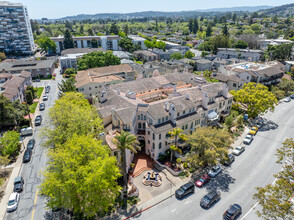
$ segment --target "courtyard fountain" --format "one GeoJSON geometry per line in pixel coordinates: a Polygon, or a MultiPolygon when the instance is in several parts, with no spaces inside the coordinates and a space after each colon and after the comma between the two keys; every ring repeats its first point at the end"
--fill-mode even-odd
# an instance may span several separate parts
{"type": "Polygon", "coordinates": [[[160,174],[153,171],[154,172],[149,171],[148,172],[147,171],[143,177],[142,183],[147,186],[155,186],[157,187],[161,185],[162,183],[162,178],[160,174]]]}

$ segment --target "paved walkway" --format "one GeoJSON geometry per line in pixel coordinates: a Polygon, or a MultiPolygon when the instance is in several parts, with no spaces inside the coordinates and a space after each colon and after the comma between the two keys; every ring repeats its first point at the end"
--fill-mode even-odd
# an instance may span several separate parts
{"type": "Polygon", "coordinates": [[[133,162],[135,165],[134,170],[132,174],[133,178],[134,177],[141,175],[144,171],[149,170],[151,170],[153,167],[153,160],[147,155],[143,153],[138,153],[135,157],[133,162]]]}

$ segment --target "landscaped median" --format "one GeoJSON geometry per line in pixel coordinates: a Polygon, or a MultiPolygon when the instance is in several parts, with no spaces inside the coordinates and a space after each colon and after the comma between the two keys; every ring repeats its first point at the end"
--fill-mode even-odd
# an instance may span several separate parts
{"type": "Polygon", "coordinates": [[[38,98],[40,98],[44,89],[44,87],[38,87],[37,93],[36,93],[38,98]]]}

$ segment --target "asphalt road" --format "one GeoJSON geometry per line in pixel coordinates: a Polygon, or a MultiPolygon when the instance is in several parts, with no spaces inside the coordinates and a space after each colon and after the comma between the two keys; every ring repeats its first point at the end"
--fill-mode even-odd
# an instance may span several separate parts
{"type": "Polygon", "coordinates": [[[50,93],[47,94],[48,100],[44,102],[46,106],[44,111],[36,110],[37,115],[42,115],[43,120],[41,126],[36,126],[33,136],[26,138],[33,138],[36,140],[36,144],[32,154],[32,158],[30,162],[23,165],[20,172],[25,181],[24,190],[20,195],[20,200],[18,208],[15,212],[9,213],[6,214],[6,219],[11,220],[39,220],[44,219],[45,211],[46,213],[45,200],[37,194],[39,193],[38,187],[41,182],[41,172],[46,166],[47,161],[46,150],[45,148],[41,146],[43,139],[41,135],[42,129],[50,124],[48,118],[48,111],[54,104],[54,102],[57,98],[58,91],[57,83],[60,82],[62,77],[57,73],[58,69],[54,70],[57,74],[56,80],[43,80],[40,82],[35,82],[34,86],[44,86],[50,85],[51,87],[50,93]]]}
{"type": "MultiPolygon", "coordinates": [[[[176,199],[174,196],[130,219],[158,220],[180,220],[184,219],[207,220],[211,220],[222,219],[223,212],[232,204],[237,203],[241,205],[243,212],[239,219],[254,220],[259,219],[252,208],[257,203],[251,198],[255,191],[255,187],[273,183],[274,179],[273,175],[281,170],[281,165],[275,163],[276,159],[275,153],[277,148],[281,147],[283,141],[286,137],[290,137],[294,138],[294,99],[289,103],[282,103],[277,106],[274,113],[267,113],[264,117],[277,123],[279,126],[276,130],[260,131],[255,136],[253,141],[240,156],[236,156],[235,161],[230,167],[224,168],[223,172],[213,179],[202,189],[195,188],[195,193],[181,200],[176,199]],[[208,192],[214,189],[221,190],[221,200],[208,210],[205,210],[200,207],[200,199],[208,192]]],[[[260,206],[256,205],[257,209],[260,206]]]]}

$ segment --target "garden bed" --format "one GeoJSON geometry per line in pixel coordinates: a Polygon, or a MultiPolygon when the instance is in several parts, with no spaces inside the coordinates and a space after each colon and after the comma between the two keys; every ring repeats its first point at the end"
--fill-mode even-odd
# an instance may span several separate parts
{"type": "Polygon", "coordinates": [[[36,94],[39,99],[40,97],[41,96],[44,89],[44,87],[38,87],[37,93],[36,94]]]}
{"type": "Polygon", "coordinates": [[[37,109],[38,102],[37,102],[33,103],[33,104],[29,106],[29,109],[30,113],[35,113],[36,107],[37,109]]]}

